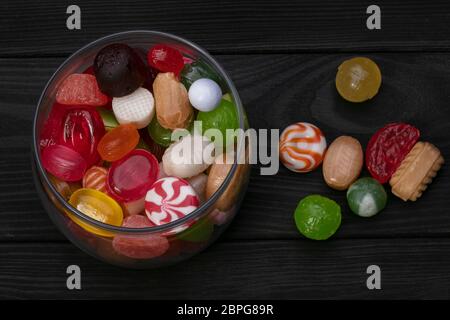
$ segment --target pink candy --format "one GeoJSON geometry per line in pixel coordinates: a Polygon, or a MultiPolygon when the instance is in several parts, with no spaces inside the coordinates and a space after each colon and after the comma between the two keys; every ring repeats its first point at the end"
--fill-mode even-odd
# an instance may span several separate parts
{"type": "Polygon", "coordinates": [[[56,177],[64,181],[78,181],[82,179],[87,167],[85,159],[76,151],[68,147],[61,145],[51,145],[43,150],[41,157],[42,164],[46,170],[56,177]]]}

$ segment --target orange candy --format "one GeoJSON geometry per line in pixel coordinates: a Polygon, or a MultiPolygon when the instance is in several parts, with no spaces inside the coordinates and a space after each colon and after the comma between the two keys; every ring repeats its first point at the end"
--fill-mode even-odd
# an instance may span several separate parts
{"type": "Polygon", "coordinates": [[[83,188],[88,188],[97,190],[106,193],[106,177],[108,172],[107,169],[106,169],[102,167],[94,166],[89,169],[86,172],[83,178],[82,183],[83,188]]]}
{"type": "Polygon", "coordinates": [[[97,148],[98,152],[103,160],[111,162],[118,160],[122,158],[136,147],[139,141],[140,136],[138,131],[134,125],[130,124],[123,124],[125,125],[120,125],[105,134],[100,141],[97,148]]]}

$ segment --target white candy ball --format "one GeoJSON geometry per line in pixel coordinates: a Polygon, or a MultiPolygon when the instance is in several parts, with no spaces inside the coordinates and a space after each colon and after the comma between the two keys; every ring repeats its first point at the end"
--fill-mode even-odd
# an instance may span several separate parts
{"type": "Polygon", "coordinates": [[[139,88],[132,93],[123,97],[114,97],[112,101],[112,106],[115,117],[120,124],[134,124],[139,129],[146,127],[151,121],[155,113],[155,105],[153,96],[151,92],[144,88],[139,88]]]}
{"type": "Polygon", "coordinates": [[[206,78],[202,78],[197,80],[190,86],[188,94],[191,105],[195,108],[200,111],[207,112],[211,111],[216,108],[219,104],[221,100],[222,96],[222,92],[220,86],[214,81],[206,78]]]}

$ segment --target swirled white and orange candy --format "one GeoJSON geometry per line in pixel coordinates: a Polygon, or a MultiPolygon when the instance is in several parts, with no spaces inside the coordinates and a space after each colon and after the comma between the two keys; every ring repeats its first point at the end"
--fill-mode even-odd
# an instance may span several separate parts
{"type": "Polygon", "coordinates": [[[279,153],[280,159],[284,166],[290,170],[296,172],[308,172],[314,170],[322,163],[327,145],[325,137],[320,129],[316,126],[312,124],[304,122],[298,122],[287,127],[282,133],[280,137],[279,153]]]}
{"type": "MultiPolygon", "coordinates": [[[[145,212],[150,221],[159,226],[172,222],[184,217],[198,208],[200,202],[196,193],[189,183],[183,179],[175,177],[165,177],[156,181],[146,195],[145,200],[145,212]]],[[[167,233],[169,234],[182,231],[189,227],[189,224],[185,224],[167,233]]]]}

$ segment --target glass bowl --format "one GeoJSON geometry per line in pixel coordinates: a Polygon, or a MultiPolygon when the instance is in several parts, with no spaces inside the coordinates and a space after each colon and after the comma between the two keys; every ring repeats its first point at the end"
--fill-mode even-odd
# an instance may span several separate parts
{"type": "Polygon", "coordinates": [[[241,129],[246,129],[246,116],[237,92],[230,78],[218,63],[202,48],[182,38],[166,33],[151,31],[130,31],[110,35],[92,42],[71,55],[56,71],[47,84],[39,100],[35,115],[33,127],[32,158],[33,172],[36,188],[46,211],[57,228],[73,243],[81,249],[94,257],[111,264],[129,268],[145,269],[170,265],[184,260],[198,253],[214,242],[227,227],[239,209],[249,178],[250,165],[238,163],[237,159],[244,154],[247,160],[249,146],[245,138],[237,139],[236,144],[234,161],[228,174],[217,191],[198,208],[184,217],[167,224],[153,227],[134,229],[114,226],[100,222],[82,213],[69,204],[66,197],[51,182],[51,178],[46,172],[41,163],[39,141],[41,131],[55,100],[56,91],[62,80],[72,73],[81,73],[92,65],[95,56],[102,47],[114,43],[124,43],[145,53],[153,45],[163,43],[176,48],[185,56],[194,60],[200,59],[212,68],[224,81],[224,93],[229,93],[236,108],[241,129]]]}

